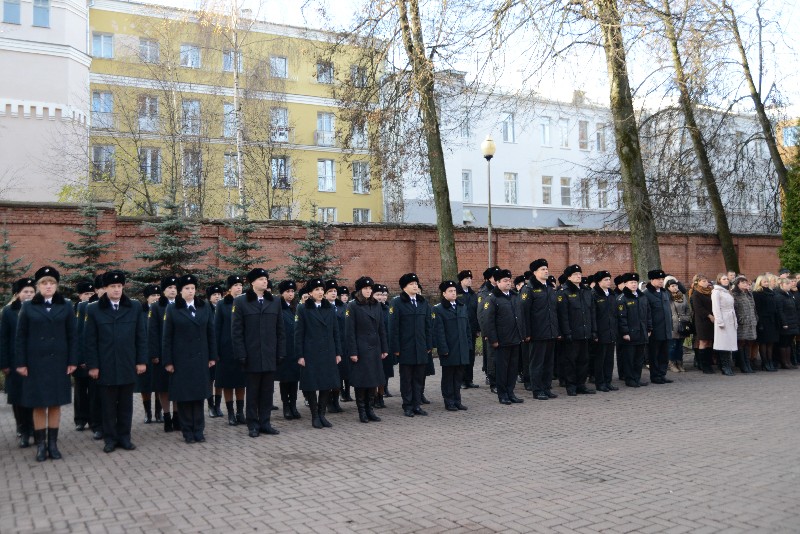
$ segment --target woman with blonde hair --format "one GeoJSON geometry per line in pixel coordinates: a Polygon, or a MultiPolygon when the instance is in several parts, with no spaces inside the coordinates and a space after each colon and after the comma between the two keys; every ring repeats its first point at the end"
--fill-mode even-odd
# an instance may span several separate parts
{"type": "Polygon", "coordinates": [[[711,294],[712,290],[711,285],[707,277],[702,274],[696,274],[693,279],[693,283],[690,292],[690,304],[693,311],[693,317],[695,328],[695,339],[698,350],[698,358],[703,374],[714,374],[713,364],[714,316],[712,310],[711,294]]]}
{"type": "Polygon", "coordinates": [[[773,356],[774,344],[779,341],[780,333],[780,319],[774,292],[771,288],[770,274],[766,273],[757,277],[753,291],[753,295],[757,318],[757,341],[762,371],[777,371],[773,362],[773,356]]]}
{"type": "Polygon", "coordinates": [[[734,375],[732,368],[732,353],[738,350],[737,337],[738,324],[736,320],[734,298],[729,291],[730,283],[727,273],[719,273],[711,293],[712,311],[714,325],[713,350],[719,353],[719,366],[723,375],[730,376],[734,375]]]}

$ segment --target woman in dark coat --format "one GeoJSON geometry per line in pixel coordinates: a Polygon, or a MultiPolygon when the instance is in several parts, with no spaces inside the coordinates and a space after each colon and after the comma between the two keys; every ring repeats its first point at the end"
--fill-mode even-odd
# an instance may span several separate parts
{"type": "Polygon", "coordinates": [[[300,387],[308,401],[312,416],[312,427],[317,428],[333,426],[325,417],[329,397],[333,389],[337,388],[340,383],[337,365],[341,360],[341,344],[337,318],[333,307],[328,300],[324,298],[324,282],[320,279],[313,279],[306,283],[305,288],[310,297],[306,302],[297,308],[294,337],[294,357],[301,368],[300,387]]]}
{"type": "MultiPolygon", "coordinates": [[[[346,349],[343,341],[345,329],[344,327],[345,311],[344,304],[338,300],[338,284],[336,280],[332,279],[325,282],[324,290],[325,292],[324,297],[332,307],[336,316],[342,350],[340,354],[346,354],[346,349]]],[[[342,390],[343,383],[346,382],[349,370],[349,360],[343,357],[337,366],[339,378],[339,384],[330,393],[328,403],[328,410],[332,413],[341,413],[343,411],[339,403],[339,396],[342,390]]]]}
{"type": "Polygon", "coordinates": [[[177,287],[177,276],[170,275],[163,278],[160,283],[161,295],[157,302],[150,305],[147,328],[148,346],[148,355],[151,359],[152,387],[160,401],[163,411],[164,432],[170,432],[181,429],[175,405],[170,412],[169,383],[169,374],[166,370],[161,358],[163,324],[165,319],[167,306],[175,301],[178,292],[177,287]]]}
{"type": "Polygon", "coordinates": [[[800,325],[798,318],[797,306],[795,302],[795,293],[790,289],[796,282],[792,279],[782,277],[779,281],[779,288],[775,293],[776,302],[780,319],[780,323],[781,329],[778,344],[778,352],[782,369],[795,369],[798,367],[791,363],[791,354],[793,349],[794,337],[800,333],[800,325]]]}
{"type": "Polygon", "coordinates": [[[162,356],[165,369],[170,374],[169,395],[171,400],[177,403],[181,429],[186,443],[204,442],[204,413],[203,402],[211,394],[211,386],[208,377],[208,369],[216,364],[218,358],[214,322],[214,315],[209,304],[195,297],[198,282],[195,276],[188,274],[180,278],[177,285],[180,293],[176,298],[174,304],[167,307],[162,338],[162,356]]]}
{"type": "Polygon", "coordinates": [[[363,423],[381,420],[373,411],[371,402],[374,398],[376,388],[385,383],[382,361],[388,354],[388,342],[380,305],[372,296],[372,288],[374,281],[369,277],[361,277],[356,282],[353,297],[348,303],[345,315],[346,345],[351,363],[350,374],[350,382],[355,388],[359,419],[363,423]]]}
{"type": "Polygon", "coordinates": [[[233,426],[246,423],[244,412],[245,386],[245,374],[239,363],[234,359],[231,332],[231,317],[234,298],[242,294],[244,277],[232,275],[227,278],[227,293],[223,299],[219,301],[215,307],[215,330],[219,360],[216,366],[216,386],[222,389],[228,416],[228,425],[233,426]],[[234,393],[236,408],[234,412],[234,393]]]}
{"type": "Polygon", "coordinates": [[[19,441],[19,447],[24,448],[30,446],[30,438],[34,433],[33,418],[33,409],[20,405],[21,399],[22,377],[17,373],[14,367],[15,339],[19,312],[23,302],[31,300],[36,292],[34,279],[28,278],[23,278],[13,283],[12,288],[13,296],[11,302],[2,309],[2,314],[0,318],[0,369],[5,376],[5,389],[7,396],[7,403],[12,405],[19,441]]]}
{"type": "Polygon", "coordinates": [[[342,345],[343,352],[345,355],[339,365],[340,377],[342,381],[341,388],[341,401],[346,402],[352,402],[353,399],[350,393],[350,370],[352,363],[348,357],[346,357],[347,351],[345,331],[345,318],[347,303],[349,299],[349,292],[347,286],[337,286],[336,291],[337,297],[335,303],[337,315],[339,322],[342,345]]]}
{"type": "MultiPolygon", "coordinates": [[[[134,392],[140,393],[145,413],[144,423],[148,424],[152,423],[152,393],[153,389],[152,366],[152,361],[148,359],[145,373],[137,375],[134,392]]],[[[143,292],[146,302],[142,304],[142,310],[145,320],[145,325],[147,325],[150,306],[158,301],[161,291],[158,284],[144,286],[143,292]]]]}
{"type": "Polygon", "coordinates": [[[753,295],[757,318],[757,339],[762,370],[771,372],[777,371],[773,359],[774,345],[779,342],[781,326],[778,309],[774,291],[770,287],[769,275],[759,275],[756,280],[753,295]]]}
{"type": "Polygon", "coordinates": [[[33,409],[34,437],[37,444],[37,461],[45,461],[48,455],[52,459],[60,459],[62,456],[57,447],[57,443],[61,406],[71,403],[71,386],[70,375],[75,371],[77,364],[77,329],[72,304],[58,292],[59,272],[51,266],[39,268],[35,275],[37,294],[29,301],[22,304],[18,317],[15,350],[15,365],[17,373],[23,377],[20,405],[33,409]],[[45,448],[45,435],[48,443],[45,448]]]}
{"type": "MultiPolygon", "coordinates": [[[[375,405],[376,408],[385,408],[384,397],[392,397],[388,389],[388,379],[394,376],[394,367],[397,363],[397,356],[390,354],[383,359],[384,383],[378,390],[375,405]]],[[[388,291],[388,287],[382,284],[375,284],[373,287],[373,296],[380,305],[384,324],[387,334],[389,326],[389,307],[387,303],[389,295],[388,291]]]]}
{"type": "MultiPolygon", "coordinates": [[[[212,388],[213,395],[208,397],[208,414],[210,418],[222,417],[223,415],[220,408],[222,396],[222,388],[216,384],[217,365],[209,368],[209,374],[210,384],[212,388]]],[[[211,306],[212,316],[216,311],[216,307],[218,303],[222,298],[224,292],[221,285],[215,283],[205,289],[206,297],[206,302],[211,306]]]]}
{"type": "Polygon", "coordinates": [[[698,273],[694,278],[692,287],[690,291],[690,303],[693,314],[695,329],[694,339],[697,344],[698,356],[703,373],[708,374],[713,374],[713,351],[714,327],[715,320],[712,311],[712,302],[711,298],[712,288],[706,276],[698,273]]]}
{"type": "Polygon", "coordinates": [[[298,385],[301,375],[301,368],[297,363],[297,359],[294,355],[295,342],[294,338],[296,309],[294,302],[297,286],[296,282],[292,280],[284,280],[278,286],[281,297],[281,307],[285,333],[286,358],[277,364],[276,379],[279,383],[279,387],[283,408],[283,415],[285,419],[289,420],[302,418],[296,407],[298,395],[298,385]]]}

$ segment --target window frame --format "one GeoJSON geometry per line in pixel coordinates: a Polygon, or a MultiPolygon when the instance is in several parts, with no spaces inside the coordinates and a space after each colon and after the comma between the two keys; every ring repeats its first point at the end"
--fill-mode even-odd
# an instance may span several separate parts
{"type": "Polygon", "coordinates": [[[553,190],[553,176],[545,176],[547,175],[541,177],[542,189],[542,205],[551,206],[553,205],[553,198],[552,194],[553,190]]]}
{"type": "Polygon", "coordinates": [[[288,156],[272,156],[270,159],[270,184],[273,189],[286,190],[290,190],[291,188],[290,161],[288,156]],[[276,163],[282,162],[283,174],[281,178],[280,168],[277,169],[277,176],[276,173],[276,163]]]}
{"type": "Polygon", "coordinates": [[[96,90],[92,92],[92,102],[91,106],[92,120],[92,129],[113,129],[114,125],[114,103],[113,92],[96,90]],[[99,102],[100,106],[97,105],[99,102]]]}
{"type": "Polygon", "coordinates": [[[183,185],[187,187],[200,187],[202,180],[202,151],[195,149],[184,149],[182,157],[182,177],[183,185]],[[190,176],[188,170],[197,170],[197,174],[190,176]],[[189,161],[195,159],[197,161],[189,161]]]}
{"type": "Polygon", "coordinates": [[[269,61],[270,77],[278,79],[289,79],[288,66],[288,58],[284,56],[270,56],[269,61]],[[281,61],[283,69],[280,73],[280,65],[281,61]]]}
{"type": "Polygon", "coordinates": [[[150,38],[140,37],[139,42],[139,58],[141,62],[151,64],[156,64],[160,63],[160,44],[158,40],[150,38]],[[154,49],[156,53],[153,53],[154,49]],[[152,57],[154,54],[155,58],[152,57]]]}
{"type": "Polygon", "coordinates": [[[162,183],[162,170],[161,149],[157,147],[140,147],[138,150],[139,165],[140,171],[140,175],[148,184],[158,185],[162,183]],[[155,155],[155,160],[152,159],[155,155]]]}
{"type": "Polygon", "coordinates": [[[42,28],[50,28],[50,11],[51,5],[50,0],[33,0],[33,13],[32,26],[42,28]]]}
{"type": "Polygon", "coordinates": [[[335,160],[331,159],[321,158],[317,160],[318,192],[336,192],[336,177],[335,160]],[[320,173],[321,165],[324,172],[323,174],[320,173]],[[329,169],[331,172],[330,176],[326,173],[329,169]]]}
{"type": "Polygon", "coordinates": [[[558,118],[559,137],[560,135],[559,144],[559,148],[566,149],[570,148],[569,141],[569,118],[558,118]]]}
{"type": "Polygon", "coordinates": [[[2,22],[6,24],[12,24],[21,25],[21,4],[20,0],[3,0],[3,17],[2,22]],[[12,20],[14,18],[9,15],[14,14],[16,15],[16,20],[12,20]],[[16,10],[10,9],[9,10],[10,6],[16,6],[16,10]]]}
{"type": "Polygon", "coordinates": [[[180,68],[200,69],[202,65],[202,55],[200,46],[192,43],[181,43],[179,48],[180,68]],[[196,58],[196,64],[194,64],[193,58],[196,58]]]}
{"type": "Polygon", "coordinates": [[[92,32],[92,57],[99,59],[114,59],[114,34],[103,32],[92,32]],[[99,54],[97,48],[97,42],[99,40],[100,47],[99,54]]]}
{"type": "Polygon", "coordinates": [[[149,95],[145,94],[138,97],[138,125],[139,131],[150,132],[158,131],[159,104],[159,100],[158,96],[149,95]],[[142,112],[146,110],[146,114],[142,112]]]}
{"type": "Polygon", "coordinates": [[[337,222],[337,207],[317,207],[317,218],[320,222],[327,223],[333,223],[337,222]]]}
{"type": "Polygon", "coordinates": [[[513,112],[501,112],[501,138],[504,143],[516,143],[515,117],[513,112]]]}
{"type": "Polygon", "coordinates": [[[472,173],[471,169],[462,169],[461,173],[462,179],[462,202],[467,203],[473,203],[473,192],[472,173]]]}
{"type": "Polygon", "coordinates": [[[506,204],[511,205],[518,205],[519,201],[518,194],[518,173],[512,172],[504,172],[504,199],[506,204]]]}
{"type": "Polygon", "coordinates": [[[181,128],[181,132],[183,135],[200,136],[201,125],[201,121],[200,117],[202,112],[201,103],[199,99],[183,99],[181,102],[181,109],[182,113],[181,117],[182,121],[181,128]],[[191,103],[196,103],[196,113],[187,113],[187,104],[191,103]]]}
{"type": "Polygon", "coordinates": [[[222,52],[222,68],[223,72],[228,72],[233,73],[234,69],[233,65],[235,60],[239,74],[243,72],[243,60],[241,50],[236,53],[235,49],[226,48],[222,52]]]}
{"type": "Polygon", "coordinates": [[[353,208],[352,212],[353,218],[353,223],[360,223],[362,224],[367,223],[371,223],[371,209],[367,208],[353,208]],[[364,220],[364,216],[366,213],[366,220],[364,220]]]}
{"type": "Polygon", "coordinates": [[[565,177],[561,176],[559,181],[560,187],[561,207],[572,207],[572,182],[570,177],[565,177]],[[565,200],[567,201],[565,204],[565,200]]]}
{"type": "Polygon", "coordinates": [[[370,165],[368,161],[362,161],[360,160],[351,162],[352,171],[353,191],[354,194],[367,195],[371,194],[371,184],[370,165]],[[362,170],[358,171],[357,172],[357,167],[362,170]]]}
{"type": "Polygon", "coordinates": [[[578,149],[585,151],[590,151],[589,140],[589,122],[585,120],[578,120],[578,149]]]}
{"type": "Polygon", "coordinates": [[[112,145],[92,145],[91,164],[90,178],[92,182],[101,182],[109,178],[114,178],[115,174],[115,147],[112,145]]]}
{"type": "Polygon", "coordinates": [[[316,68],[316,76],[315,78],[317,83],[327,85],[332,85],[334,82],[334,67],[332,62],[326,61],[317,61],[316,68]]]}

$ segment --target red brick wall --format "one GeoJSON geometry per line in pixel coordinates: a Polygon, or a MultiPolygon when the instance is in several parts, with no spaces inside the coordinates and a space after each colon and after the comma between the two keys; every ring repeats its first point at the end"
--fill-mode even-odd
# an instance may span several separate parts
{"type": "MultiPolygon", "coordinates": [[[[369,275],[395,289],[399,277],[406,272],[417,272],[426,288],[433,288],[440,280],[439,248],[435,227],[429,225],[343,224],[330,227],[329,238],[337,242],[335,250],[343,266],[342,276],[351,283],[361,275],[369,275]]],[[[557,273],[567,264],[579,263],[587,274],[603,268],[615,274],[633,269],[628,234],[620,232],[532,229],[495,229],[493,235],[496,263],[516,274],[522,273],[533,259],[543,257],[549,260],[552,272],[557,273]]],[[[14,256],[23,256],[37,267],[62,257],[65,241],[75,241],[75,234],[69,230],[82,224],[82,218],[78,206],[62,204],[38,204],[1,202],[0,218],[15,243],[14,256]]],[[[724,268],[716,235],[682,234],[662,234],[659,239],[664,270],[685,280],[700,271],[711,278],[724,268]]],[[[141,265],[134,257],[138,251],[149,250],[152,232],[140,218],[118,217],[111,208],[101,208],[100,228],[111,231],[107,238],[116,242],[116,249],[109,254],[129,271],[141,265]]],[[[263,253],[271,259],[265,267],[277,270],[273,277],[279,280],[288,261],[287,253],[296,251],[296,240],[304,238],[305,230],[301,225],[271,221],[262,223],[255,237],[262,245],[263,253]]],[[[777,248],[781,243],[780,237],[760,236],[735,236],[734,241],[737,247],[743,272],[750,276],[766,271],[775,272],[779,267],[777,248]]],[[[478,279],[488,260],[486,229],[463,228],[456,231],[457,254],[460,269],[472,269],[478,279]]],[[[208,264],[220,265],[215,253],[222,245],[220,236],[232,237],[228,228],[218,222],[208,221],[201,226],[202,247],[213,247],[207,257],[208,264]]]]}

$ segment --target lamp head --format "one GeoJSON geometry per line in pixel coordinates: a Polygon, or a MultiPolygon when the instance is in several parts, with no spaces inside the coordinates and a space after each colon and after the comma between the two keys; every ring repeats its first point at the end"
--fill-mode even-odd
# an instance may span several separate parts
{"type": "Polygon", "coordinates": [[[492,135],[487,135],[486,139],[481,143],[481,149],[483,156],[487,161],[491,160],[495,153],[496,149],[496,145],[491,136],[492,135]]]}

